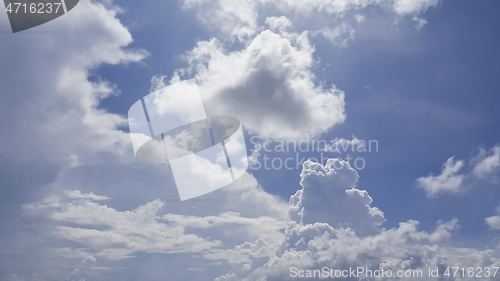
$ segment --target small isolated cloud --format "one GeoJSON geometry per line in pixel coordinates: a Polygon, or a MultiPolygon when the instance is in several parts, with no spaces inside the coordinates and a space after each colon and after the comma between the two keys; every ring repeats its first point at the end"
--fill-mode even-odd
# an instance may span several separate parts
{"type": "Polygon", "coordinates": [[[464,175],[458,173],[464,165],[464,161],[462,160],[455,161],[453,156],[447,160],[447,162],[443,165],[443,169],[441,175],[437,176],[431,174],[425,177],[421,177],[417,179],[417,183],[418,187],[423,188],[429,198],[434,198],[441,194],[449,193],[454,194],[458,194],[463,192],[463,187],[464,175]]]}
{"type": "Polygon", "coordinates": [[[384,215],[378,208],[370,206],[373,200],[366,191],[355,188],[358,181],[358,174],[348,163],[337,159],[329,159],[325,165],[313,162],[309,160],[305,162],[304,161],[300,184],[303,187],[290,197],[290,205],[289,215],[292,220],[298,223],[305,224],[313,224],[317,222],[327,223],[334,228],[349,228],[355,231],[359,235],[363,236],[380,232],[379,225],[385,221],[384,215]]]}
{"type": "Polygon", "coordinates": [[[366,20],[365,16],[360,14],[356,14],[354,17],[354,18],[358,23],[362,23],[366,20]]]}
{"type": "Polygon", "coordinates": [[[413,21],[417,24],[415,25],[417,29],[421,29],[426,23],[427,25],[427,21],[424,19],[419,17],[415,17],[414,16],[413,21]]]}
{"type": "Polygon", "coordinates": [[[481,147],[477,156],[472,159],[474,166],[472,173],[479,178],[486,179],[494,177],[496,173],[500,172],[500,145],[496,145],[496,146],[487,151],[481,147]]]}
{"type": "Polygon", "coordinates": [[[485,220],[488,226],[496,230],[500,230],[500,216],[497,215],[486,218],[485,220]]]}
{"type": "Polygon", "coordinates": [[[492,216],[485,219],[485,223],[491,228],[495,230],[500,230],[500,204],[496,209],[497,215],[492,216]]]}

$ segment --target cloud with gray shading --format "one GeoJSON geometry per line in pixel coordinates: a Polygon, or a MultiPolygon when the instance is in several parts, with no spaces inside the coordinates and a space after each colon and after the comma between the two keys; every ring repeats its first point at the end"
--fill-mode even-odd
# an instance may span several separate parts
{"type": "Polygon", "coordinates": [[[317,136],[345,120],[344,105],[344,93],[334,86],[328,87],[315,84],[315,77],[311,70],[314,64],[313,54],[314,48],[309,41],[307,33],[299,34],[294,33],[278,34],[268,30],[257,35],[242,51],[226,52],[217,40],[198,42],[198,46],[188,53],[185,59],[189,62],[189,67],[179,72],[196,71],[195,76],[197,80],[207,114],[233,116],[239,119],[250,132],[264,138],[300,138],[307,134],[317,136]]]}

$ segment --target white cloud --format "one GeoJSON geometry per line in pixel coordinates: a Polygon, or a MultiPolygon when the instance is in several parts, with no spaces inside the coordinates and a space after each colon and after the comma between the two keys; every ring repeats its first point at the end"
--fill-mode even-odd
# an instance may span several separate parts
{"type": "Polygon", "coordinates": [[[222,260],[231,264],[239,264],[244,263],[243,268],[247,270],[251,268],[251,264],[258,260],[266,260],[275,254],[276,249],[274,243],[268,243],[265,239],[259,238],[255,243],[245,242],[244,244],[235,246],[233,249],[221,250],[215,250],[208,253],[203,256],[209,260],[222,260]]]}
{"type": "Polygon", "coordinates": [[[379,225],[385,221],[383,213],[377,208],[370,206],[373,200],[366,191],[356,189],[356,185],[358,180],[358,174],[347,162],[336,159],[329,159],[324,166],[319,163],[314,163],[309,160],[304,162],[300,182],[302,189],[298,190],[290,199],[290,207],[289,214],[290,218],[298,223],[307,224],[313,224],[317,222],[327,223],[334,228],[350,228],[355,231],[357,235],[364,236],[380,232],[379,225]]]}
{"type": "Polygon", "coordinates": [[[462,160],[454,161],[454,157],[449,158],[443,166],[442,174],[438,176],[431,175],[424,177],[417,178],[417,186],[424,189],[428,197],[435,198],[439,195],[445,193],[461,195],[465,193],[467,186],[475,186],[482,181],[486,181],[492,183],[498,183],[498,173],[500,170],[500,145],[497,144],[487,151],[483,148],[479,147],[479,153],[467,161],[470,169],[459,173],[465,166],[466,161],[462,160]]]}
{"type": "Polygon", "coordinates": [[[456,194],[463,193],[464,189],[463,183],[464,181],[464,175],[458,173],[464,165],[464,160],[459,160],[455,161],[453,156],[447,160],[447,162],[443,165],[443,169],[441,175],[437,176],[431,175],[425,177],[421,177],[417,179],[418,188],[419,187],[424,189],[428,197],[434,198],[441,194],[446,193],[456,194]]]}
{"type": "Polygon", "coordinates": [[[333,86],[326,88],[315,85],[315,77],[311,71],[314,61],[312,57],[314,49],[310,44],[306,33],[280,35],[267,30],[256,36],[243,50],[227,53],[216,39],[200,42],[186,57],[191,69],[196,70],[196,76],[208,115],[224,115],[237,117],[249,131],[263,138],[300,138],[307,134],[318,135],[335,125],[344,121],[344,93],[333,86]]]}
{"type": "Polygon", "coordinates": [[[355,16],[354,14],[354,18],[358,23],[362,23],[366,20],[365,16],[360,14],[356,14],[355,16]]]}
{"type": "Polygon", "coordinates": [[[496,145],[488,151],[481,148],[477,156],[472,159],[474,166],[472,173],[479,178],[486,179],[490,178],[496,174],[500,169],[500,145],[496,145]]]}

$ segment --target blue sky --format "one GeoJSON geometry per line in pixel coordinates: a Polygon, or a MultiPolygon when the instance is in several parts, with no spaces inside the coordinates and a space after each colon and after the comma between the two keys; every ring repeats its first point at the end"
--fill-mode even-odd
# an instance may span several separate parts
{"type": "MultiPolygon", "coordinates": [[[[500,159],[498,114],[500,21],[497,1],[406,0],[240,1],[130,1],[83,1],[65,16],[32,29],[32,33],[11,34],[6,14],[0,15],[0,69],[4,102],[0,107],[1,157],[0,280],[167,280],[269,280],[289,280],[290,266],[306,269],[358,266],[385,267],[393,270],[448,266],[499,267],[498,234],[500,227],[500,159]],[[202,197],[215,200],[179,202],[174,180],[165,166],[142,163],[135,159],[128,134],[127,113],[131,105],[151,91],[153,78],[164,76],[163,84],[196,78],[209,114],[235,116],[243,122],[249,156],[256,149],[250,140],[254,135],[269,141],[306,139],[309,134],[326,141],[377,140],[379,151],[324,155],[332,157],[362,157],[367,165],[359,170],[332,168],[336,160],[316,164],[308,161],[302,169],[252,169],[235,183],[202,197]]],[[[261,152],[251,158],[262,163],[264,157],[287,159],[296,153],[261,152]]],[[[319,152],[300,153],[300,159],[320,158],[319,152]]]]}

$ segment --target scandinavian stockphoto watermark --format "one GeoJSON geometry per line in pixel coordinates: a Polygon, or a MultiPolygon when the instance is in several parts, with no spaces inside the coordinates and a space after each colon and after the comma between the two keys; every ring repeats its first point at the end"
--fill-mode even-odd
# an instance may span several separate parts
{"type": "Polygon", "coordinates": [[[129,127],[135,156],[140,161],[148,163],[162,163],[170,166],[181,201],[197,197],[216,190],[233,182],[244,174],[248,168],[247,152],[242,127],[239,120],[233,117],[225,116],[207,116],[195,79],[185,80],[160,89],[142,98],[132,105],[128,113],[129,127]]]}
{"type": "MultiPolygon", "coordinates": [[[[352,140],[337,138],[331,140],[315,139],[308,135],[303,140],[262,140],[254,136],[250,140],[254,147],[250,161],[250,169],[255,170],[279,170],[283,169],[292,170],[297,170],[302,169],[303,162],[310,160],[324,165],[329,158],[338,158],[344,161],[357,170],[363,170],[366,166],[366,162],[365,158],[357,155],[364,153],[379,152],[379,145],[378,140],[365,140],[359,139],[353,136],[352,140]],[[357,156],[350,156],[353,154],[357,156]]],[[[341,169],[345,166],[343,161],[337,163],[335,169],[341,169]]]]}

